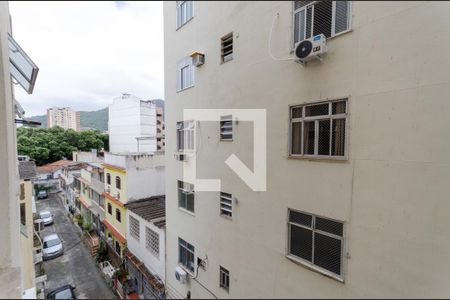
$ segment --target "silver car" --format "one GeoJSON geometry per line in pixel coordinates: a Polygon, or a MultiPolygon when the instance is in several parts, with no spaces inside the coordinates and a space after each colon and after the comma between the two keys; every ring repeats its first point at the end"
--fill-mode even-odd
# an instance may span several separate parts
{"type": "Polygon", "coordinates": [[[40,219],[42,219],[44,223],[44,225],[48,225],[53,224],[53,214],[51,214],[51,212],[47,210],[48,211],[42,211],[39,213],[40,219]]]}
{"type": "Polygon", "coordinates": [[[44,236],[43,243],[43,260],[47,260],[63,255],[64,253],[63,241],[61,240],[57,234],[52,234],[45,237],[44,236]]]}

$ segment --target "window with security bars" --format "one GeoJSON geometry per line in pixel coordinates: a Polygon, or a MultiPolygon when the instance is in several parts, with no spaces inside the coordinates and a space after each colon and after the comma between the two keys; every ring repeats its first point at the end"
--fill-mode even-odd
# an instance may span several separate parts
{"type": "Polygon", "coordinates": [[[228,292],[229,290],[229,286],[230,282],[229,277],[230,279],[229,271],[221,266],[220,267],[219,273],[220,279],[219,283],[221,288],[222,288],[228,292]]]}
{"type": "Polygon", "coordinates": [[[178,181],[178,199],[179,207],[191,212],[194,213],[194,185],[192,184],[181,181],[178,181]]]}
{"type": "Polygon", "coordinates": [[[231,141],[233,138],[233,134],[232,129],[233,131],[232,121],[232,117],[230,114],[229,116],[225,116],[221,117],[220,126],[220,140],[231,141]]]}
{"type": "Polygon", "coordinates": [[[159,258],[159,234],[153,230],[148,227],[146,227],[146,248],[154,255],[159,258]]]}
{"type": "Polygon", "coordinates": [[[177,127],[176,125],[177,133],[177,151],[194,150],[195,148],[195,130],[194,121],[185,121],[183,122],[177,122],[177,127]]]}
{"type": "Polygon", "coordinates": [[[225,36],[221,38],[221,57],[222,63],[228,62],[229,61],[233,59],[233,33],[230,33],[225,36]]]}
{"type": "Polygon", "coordinates": [[[176,88],[177,92],[188,88],[194,86],[194,71],[192,57],[188,56],[181,60],[177,63],[176,82],[176,88]]]}
{"type": "Polygon", "coordinates": [[[328,38],[349,30],[350,29],[351,1],[294,1],[294,45],[301,41],[309,38],[318,34],[323,34],[328,38]]]}
{"type": "Polygon", "coordinates": [[[194,262],[195,254],[195,249],[192,245],[180,238],[178,239],[179,245],[179,258],[178,263],[180,264],[189,270],[189,271],[194,272],[195,266],[195,260],[194,262]]]}
{"type": "Polygon", "coordinates": [[[220,195],[220,215],[230,217],[231,219],[232,215],[232,205],[233,201],[232,199],[232,195],[227,193],[221,192],[220,195]]]}
{"type": "Polygon", "coordinates": [[[176,1],[176,24],[177,29],[184,25],[185,24],[193,18],[193,1],[176,1]]]}
{"type": "Polygon", "coordinates": [[[342,222],[335,221],[310,214],[289,210],[289,220],[288,224],[289,230],[289,239],[288,254],[297,258],[308,265],[312,265],[339,277],[342,277],[343,245],[344,240],[343,235],[344,226],[342,222]]]}
{"type": "Polygon", "coordinates": [[[131,216],[130,217],[130,235],[136,239],[138,242],[140,238],[140,222],[135,218],[131,216]]]}
{"type": "Polygon", "coordinates": [[[294,106],[290,107],[290,156],[298,156],[324,158],[345,158],[346,154],[346,131],[347,109],[347,98],[323,103],[294,106]]]}

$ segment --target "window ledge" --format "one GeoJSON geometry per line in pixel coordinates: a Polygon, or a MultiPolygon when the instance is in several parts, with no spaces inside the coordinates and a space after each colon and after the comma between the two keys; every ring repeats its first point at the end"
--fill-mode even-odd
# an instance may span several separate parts
{"type": "Polygon", "coordinates": [[[179,93],[192,88],[196,85],[191,85],[191,86],[178,90],[175,92],[179,93]]]}
{"type": "Polygon", "coordinates": [[[194,217],[195,217],[195,213],[192,212],[188,210],[181,207],[178,207],[179,210],[185,213],[194,217]]]}
{"type": "Polygon", "coordinates": [[[300,160],[317,161],[324,161],[331,162],[344,163],[349,161],[348,157],[331,157],[323,156],[325,157],[315,156],[311,156],[293,155],[288,155],[287,158],[296,160],[296,159],[300,160]]]}
{"type": "Polygon", "coordinates": [[[225,214],[220,214],[221,217],[230,221],[234,220],[233,219],[232,216],[224,215],[225,214]]]}
{"type": "Polygon", "coordinates": [[[185,266],[180,263],[178,263],[178,266],[188,273],[191,277],[194,277],[195,276],[193,271],[190,270],[185,266]]]}
{"type": "Polygon", "coordinates": [[[232,142],[234,140],[232,139],[220,139],[220,141],[228,142],[232,142]]]}
{"type": "Polygon", "coordinates": [[[182,28],[192,20],[194,19],[194,16],[192,17],[184,23],[180,25],[180,26],[176,28],[176,31],[180,30],[182,28]]]}
{"type": "Polygon", "coordinates": [[[327,271],[320,268],[308,262],[302,260],[292,255],[287,254],[289,255],[286,255],[286,258],[297,264],[302,266],[312,271],[314,271],[332,279],[336,280],[344,284],[345,282],[343,278],[339,276],[327,271]]]}

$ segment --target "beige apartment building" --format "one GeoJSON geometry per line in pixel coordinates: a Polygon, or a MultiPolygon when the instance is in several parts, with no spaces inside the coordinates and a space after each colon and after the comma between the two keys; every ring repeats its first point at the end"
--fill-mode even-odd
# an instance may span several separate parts
{"type": "Polygon", "coordinates": [[[48,109],[47,110],[47,128],[51,128],[55,126],[58,126],[64,129],[72,129],[76,131],[80,131],[80,112],[75,111],[69,107],[57,108],[59,107],[53,107],[48,109]]]}
{"type": "Polygon", "coordinates": [[[164,3],[165,51],[165,87],[167,135],[166,190],[167,236],[166,282],[169,297],[215,298],[269,298],[448,297],[450,293],[450,219],[448,215],[450,208],[450,102],[448,98],[450,91],[450,2],[318,2],[314,1],[226,2],[178,1],[164,3]],[[253,191],[224,161],[233,153],[253,170],[253,125],[226,114],[220,121],[204,122],[183,119],[183,109],[266,109],[267,159],[256,163],[267,165],[267,191],[253,191]],[[326,37],[326,54],[305,64],[295,60],[296,43],[320,34],[326,37]],[[183,170],[197,167],[197,179],[221,179],[221,191],[197,191],[193,182],[183,182],[183,170]],[[196,167],[192,162],[193,155],[197,156],[196,167]]]}

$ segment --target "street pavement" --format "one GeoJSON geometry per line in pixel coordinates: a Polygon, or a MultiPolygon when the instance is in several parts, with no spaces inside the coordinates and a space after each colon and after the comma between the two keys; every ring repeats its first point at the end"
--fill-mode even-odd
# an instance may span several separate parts
{"type": "Polygon", "coordinates": [[[81,232],[69,218],[66,211],[57,194],[51,193],[47,199],[36,200],[37,211],[48,210],[54,215],[54,224],[47,226],[41,234],[42,238],[51,233],[57,233],[64,242],[64,255],[44,262],[44,267],[47,277],[46,294],[55,289],[66,284],[70,284],[76,287],[75,294],[78,299],[108,299],[117,298],[106,283],[95,264],[94,259],[90,254],[86,246],[80,239],[81,232]]]}

